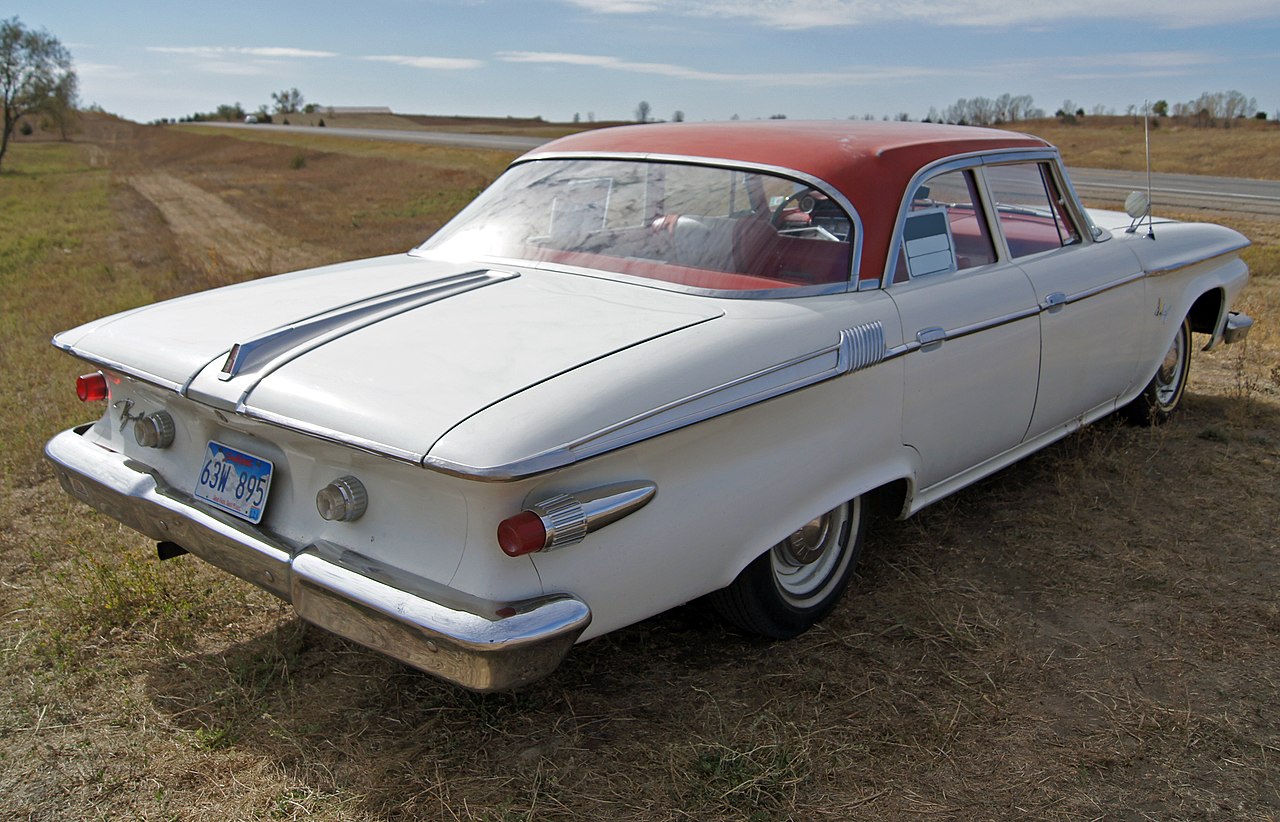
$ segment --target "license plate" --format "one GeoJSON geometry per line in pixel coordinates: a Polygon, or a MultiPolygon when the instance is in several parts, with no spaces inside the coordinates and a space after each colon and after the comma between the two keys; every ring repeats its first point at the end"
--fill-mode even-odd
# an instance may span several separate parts
{"type": "Polygon", "coordinates": [[[234,449],[212,440],[207,445],[203,464],[196,483],[195,496],[208,502],[214,506],[256,524],[262,520],[274,466],[270,461],[234,449]]]}

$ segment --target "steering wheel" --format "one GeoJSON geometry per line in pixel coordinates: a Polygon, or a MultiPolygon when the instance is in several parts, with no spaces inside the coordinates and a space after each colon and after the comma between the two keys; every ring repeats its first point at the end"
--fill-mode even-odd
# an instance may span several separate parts
{"type": "Polygon", "coordinates": [[[787,211],[790,204],[795,203],[798,211],[810,215],[816,206],[813,189],[805,189],[793,193],[785,198],[775,209],[771,216],[770,223],[775,228],[781,228],[784,222],[784,215],[787,211]]]}

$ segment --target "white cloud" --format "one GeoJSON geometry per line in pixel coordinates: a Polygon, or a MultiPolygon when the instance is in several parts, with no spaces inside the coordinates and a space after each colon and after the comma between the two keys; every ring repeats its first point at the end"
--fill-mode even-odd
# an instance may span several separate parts
{"type": "Polygon", "coordinates": [[[705,71],[675,64],[635,62],[611,56],[566,53],[510,51],[497,53],[498,59],[507,62],[579,66],[700,81],[736,83],[751,83],[764,86],[800,86],[815,87],[861,85],[891,80],[945,75],[950,76],[962,73],[954,68],[936,69],[917,66],[894,66],[855,67],[833,72],[807,72],[794,74],[774,73],[733,73],[705,71]]]}
{"type": "Polygon", "coordinates": [[[335,52],[307,50],[285,47],[228,47],[193,46],[189,47],[147,47],[148,52],[196,56],[209,58],[222,57],[244,56],[270,58],[326,58],[340,56],[335,52]]]}
{"type": "Polygon", "coordinates": [[[1061,55],[1039,59],[1002,62],[987,66],[993,74],[1005,76],[1037,75],[1066,80],[1104,80],[1113,82],[1119,78],[1147,77],[1152,78],[1193,75],[1203,71],[1204,67],[1225,62],[1222,58],[1207,52],[1189,51],[1160,51],[1085,55],[1061,55]]]}
{"type": "Polygon", "coordinates": [[[424,56],[383,55],[365,56],[363,60],[391,63],[420,69],[453,71],[479,68],[484,65],[483,61],[469,58],[456,58],[424,56]]]}
{"type": "Polygon", "coordinates": [[[1021,0],[1015,4],[1004,0],[950,0],[946,4],[930,0],[745,0],[561,0],[572,5],[600,14],[642,14],[658,12],[686,16],[741,19],[770,28],[793,29],[903,22],[959,27],[1004,27],[1045,25],[1067,21],[1106,20],[1118,14],[1145,14],[1153,26],[1165,28],[1196,27],[1248,20],[1280,18],[1280,7],[1272,0],[1167,0],[1144,13],[1110,0],[1078,0],[1074,3],[1064,3],[1059,0],[1021,0]]]}

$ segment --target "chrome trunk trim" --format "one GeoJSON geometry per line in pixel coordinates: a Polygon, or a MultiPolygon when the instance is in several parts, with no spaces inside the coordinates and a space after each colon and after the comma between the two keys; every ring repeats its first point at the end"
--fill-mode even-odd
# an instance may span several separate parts
{"type": "Polygon", "coordinates": [[[219,380],[230,381],[240,377],[251,378],[251,382],[241,390],[241,403],[265,376],[297,357],[342,336],[428,304],[517,277],[518,273],[487,270],[479,270],[452,276],[369,298],[279,328],[233,346],[218,374],[219,380]]]}

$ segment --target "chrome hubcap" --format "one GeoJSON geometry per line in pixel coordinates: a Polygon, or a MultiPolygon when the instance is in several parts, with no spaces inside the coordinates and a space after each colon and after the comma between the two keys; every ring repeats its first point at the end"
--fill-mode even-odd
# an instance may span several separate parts
{"type": "Polygon", "coordinates": [[[1166,354],[1156,375],[1156,396],[1158,403],[1162,406],[1169,406],[1175,401],[1178,393],[1185,356],[1186,336],[1180,330],[1166,354]]]}
{"type": "Polygon", "coordinates": [[[791,565],[800,566],[813,564],[822,554],[831,522],[831,514],[829,513],[811,521],[787,537],[780,545],[786,559],[791,565]]]}
{"type": "Polygon", "coordinates": [[[806,524],[776,545],[771,552],[771,564],[775,580],[782,595],[793,604],[802,606],[825,595],[830,586],[838,579],[848,559],[847,542],[844,538],[856,524],[856,519],[860,514],[860,503],[856,500],[852,503],[845,503],[806,524]]]}

